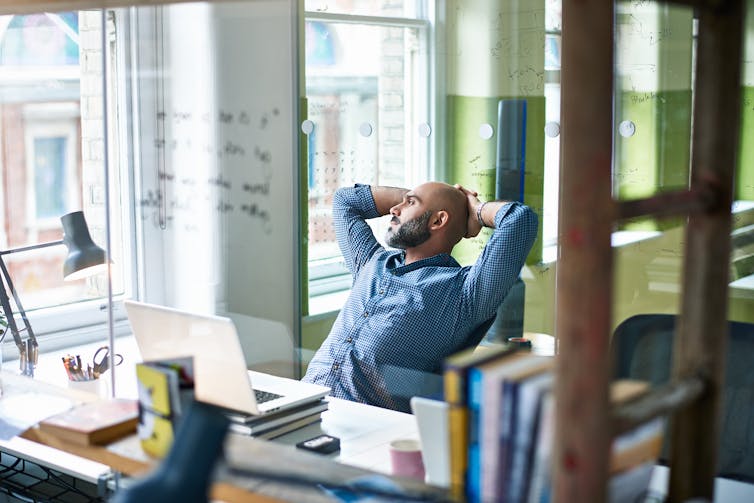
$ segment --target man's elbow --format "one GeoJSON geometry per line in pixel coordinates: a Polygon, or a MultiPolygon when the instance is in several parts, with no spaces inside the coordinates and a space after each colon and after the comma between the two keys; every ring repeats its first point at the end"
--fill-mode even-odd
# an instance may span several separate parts
{"type": "Polygon", "coordinates": [[[538,226],[539,222],[538,215],[529,206],[521,205],[521,211],[518,218],[518,227],[526,242],[529,243],[529,247],[532,246],[537,236],[538,226]]]}
{"type": "Polygon", "coordinates": [[[335,192],[333,196],[333,205],[346,205],[348,197],[347,198],[348,193],[354,189],[351,187],[339,187],[335,192]]]}

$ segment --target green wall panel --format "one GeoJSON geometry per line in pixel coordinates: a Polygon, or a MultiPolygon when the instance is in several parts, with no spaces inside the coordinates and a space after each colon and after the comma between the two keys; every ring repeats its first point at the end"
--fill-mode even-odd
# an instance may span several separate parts
{"type": "Polygon", "coordinates": [[[750,86],[743,87],[742,104],[740,152],[736,176],[735,191],[735,198],[743,200],[754,200],[754,87],[750,86]]]}
{"type": "MultiPolygon", "coordinates": [[[[479,127],[487,122],[497,128],[497,109],[499,100],[517,98],[504,96],[487,98],[460,96],[449,96],[447,105],[448,117],[447,148],[448,170],[448,183],[457,183],[478,191],[481,200],[493,200],[495,195],[495,165],[497,132],[487,141],[479,136],[479,127]]],[[[545,102],[544,97],[527,97],[524,198],[524,202],[532,208],[542,219],[543,195],[545,102]]],[[[462,264],[468,264],[474,261],[488,239],[492,230],[486,229],[476,238],[462,241],[454,250],[453,255],[462,264]]],[[[541,233],[542,227],[540,220],[538,237],[526,263],[536,263],[541,261],[542,245],[541,233]]]]}
{"type": "MultiPolygon", "coordinates": [[[[614,188],[616,199],[628,200],[646,197],[665,191],[676,190],[688,187],[690,158],[691,118],[692,99],[690,90],[657,92],[626,92],[621,94],[616,122],[631,120],[636,126],[635,134],[629,137],[615,136],[616,160],[614,172],[614,188]]],[[[677,225],[678,221],[663,221],[644,220],[627,224],[625,228],[638,229],[654,229],[667,228],[677,225]]]]}

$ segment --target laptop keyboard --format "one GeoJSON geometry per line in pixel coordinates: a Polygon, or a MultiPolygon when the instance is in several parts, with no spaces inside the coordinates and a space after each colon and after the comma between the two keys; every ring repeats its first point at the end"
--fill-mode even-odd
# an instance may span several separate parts
{"type": "Polygon", "coordinates": [[[282,395],[277,394],[270,392],[254,389],[256,401],[259,404],[272,400],[276,399],[281,397],[282,395]]]}

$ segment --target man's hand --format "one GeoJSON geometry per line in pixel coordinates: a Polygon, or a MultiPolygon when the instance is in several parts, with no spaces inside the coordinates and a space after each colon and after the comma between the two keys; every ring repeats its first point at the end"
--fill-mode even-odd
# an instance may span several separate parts
{"type": "Polygon", "coordinates": [[[459,184],[455,184],[454,186],[463,193],[466,198],[467,204],[467,219],[466,232],[464,237],[469,238],[477,236],[481,230],[482,227],[478,220],[476,212],[478,206],[482,204],[479,200],[477,192],[465,188],[459,184]]]}

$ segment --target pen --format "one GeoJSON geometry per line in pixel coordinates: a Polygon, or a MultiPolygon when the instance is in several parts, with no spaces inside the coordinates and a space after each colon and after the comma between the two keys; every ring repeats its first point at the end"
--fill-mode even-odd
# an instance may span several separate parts
{"type": "Polygon", "coordinates": [[[62,359],[66,373],[67,373],[69,380],[73,380],[73,377],[71,371],[69,367],[69,362],[67,357],[62,357],[62,359]]]}

